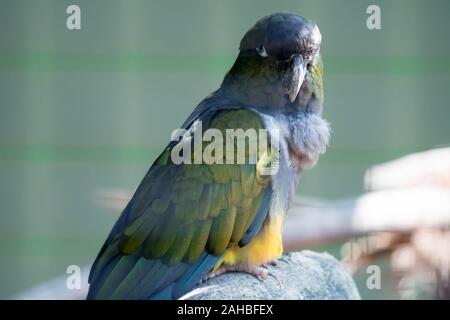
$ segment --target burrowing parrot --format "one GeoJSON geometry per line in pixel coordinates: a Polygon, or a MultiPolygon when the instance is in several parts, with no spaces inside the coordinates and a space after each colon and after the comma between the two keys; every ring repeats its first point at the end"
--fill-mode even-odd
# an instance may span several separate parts
{"type": "MultiPolygon", "coordinates": [[[[328,144],[330,133],[329,125],[322,117],[323,91],[320,49],[321,35],[317,26],[307,19],[288,13],[276,13],[261,19],[245,34],[240,44],[238,57],[219,88],[199,104],[183,125],[185,133],[171,142],[152,165],[110,233],[91,269],[88,299],[178,299],[202,280],[229,271],[243,271],[264,278],[268,275],[264,264],[276,261],[282,254],[282,229],[284,220],[303,170],[313,166],[328,144]],[[256,141],[258,146],[255,150],[245,145],[244,162],[226,162],[225,154],[233,158],[242,146],[235,138],[230,146],[223,141],[223,156],[215,149],[211,154],[215,162],[174,162],[174,149],[191,141],[199,122],[202,126],[202,133],[211,128],[227,137],[228,129],[267,130],[267,139],[258,135],[256,141]],[[264,151],[259,145],[264,140],[270,141],[264,151]]],[[[255,137],[245,137],[248,145],[255,137]]],[[[203,139],[201,146],[202,150],[208,147],[203,139]]]]}

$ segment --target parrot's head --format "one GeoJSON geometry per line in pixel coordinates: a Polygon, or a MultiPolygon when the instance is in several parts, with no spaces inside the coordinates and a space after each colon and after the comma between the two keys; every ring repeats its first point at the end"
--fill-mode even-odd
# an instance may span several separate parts
{"type": "Polygon", "coordinates": [[[314,89],[320,87],[320,96],[322,85],[322,66],[320,56],[321,35],[317,26],[312,22],[299,16],[288,13],[277,13],[265,17],[258,21],[244,36],[240,44],[240,51],[236,61],[224,80],[222,87],[245,103],[261,106],[281,107],[304,104],[309,98],[305,100],[302,96],[303,91],[310,96],[314,89]]]}

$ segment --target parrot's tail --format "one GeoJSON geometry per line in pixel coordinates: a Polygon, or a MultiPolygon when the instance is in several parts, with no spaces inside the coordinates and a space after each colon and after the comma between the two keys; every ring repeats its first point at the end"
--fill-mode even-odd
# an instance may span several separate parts
{"type": "Polygon", "coordinates": [[[88,294],[86,299],[113,299],[120,300],[125,299],[138,300],[146,300],[150,299],[163,300],[167,300],[178,299],[193,288],[202,278],[206,273],[212,269],[219,257],[204,253],[195,264],[191,265],[180,263],[170,267],[159,260],[148,260],[144,258],[137,252],[136,254],[114,258],[107,264],[96,278],[91,282],[88,294]]]}

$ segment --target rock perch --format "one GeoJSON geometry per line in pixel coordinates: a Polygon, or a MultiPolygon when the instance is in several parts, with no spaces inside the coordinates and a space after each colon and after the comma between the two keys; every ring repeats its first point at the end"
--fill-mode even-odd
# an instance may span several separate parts
{"type": "Polygon", "coordinates": [[[269,276],[267,280],[263,281],[249,274],[241,273],[227,273],[207,281],[195,287],[193,291],[185,295],[182,299],[203,300],[224,300],[275,299],[303,300],[310,299],[360,299],[360,295],[352,278],[339,261],[327,253],[318,253],[306,250],[299,252],[289,253],[280,258],[277,266],[268,266],[269,276]]]}

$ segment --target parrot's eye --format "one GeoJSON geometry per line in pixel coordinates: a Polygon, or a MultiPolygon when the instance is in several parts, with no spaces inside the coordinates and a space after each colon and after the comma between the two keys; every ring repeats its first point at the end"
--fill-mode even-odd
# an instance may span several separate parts
{"type": "Polygon", "coordinates": [[[264,46],[262,45],[260,45],[260,46],[256,48],[257,53],[262,57],[264,58],[268,56],[268,55],[264,46]]]}

